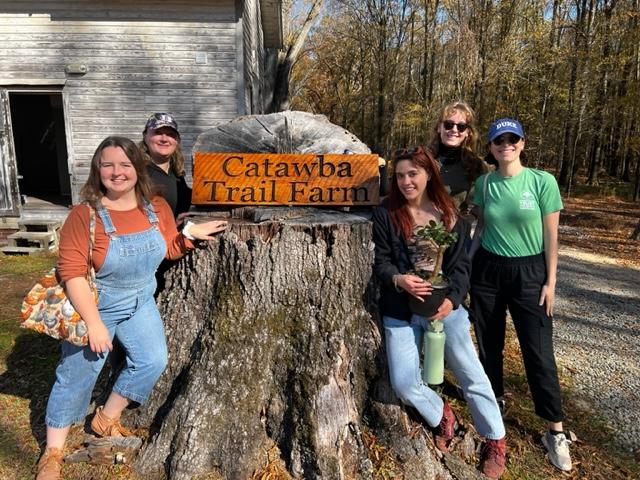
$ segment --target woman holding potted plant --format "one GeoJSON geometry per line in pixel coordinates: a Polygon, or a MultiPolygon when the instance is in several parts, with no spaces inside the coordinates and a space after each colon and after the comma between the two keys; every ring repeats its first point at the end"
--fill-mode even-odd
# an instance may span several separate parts
{"type": "Polygon", "coordinates": [[[568,440],[563,432],[563,417],[558,376],[553,349],[552,317],[554,304],[557,266],[559,212],[563,207],[557,182],[551,174],[523,166],[525,140],[522,125],[513,118],[501,118],[492,124],[489,133],[490,156],[498,161],[498,170],[477,179],[474,203],[479,206],[484,229],[480,248],[474,257],[471,285],[471,308],[481,361],[498,399],[504,394],[503,375],[503,355],[507,307],[510,312],[519,341],[528,382],[537,414],[548,421],[548,429],[542,439],[551,463],[560,470],[569,471],[572,467],[568,440]]]}
{"type": "Polygon", "coordinates": [[[460,383],[478,431],[485,438],[480,467],[484,474],[496,479],[504,472],[506,443],[503,422],[488,379],[482,368],[470,336],[468,315],[461,303],[469,287],[469,261],[463,244],[469,232],[469,223],[459,218],[454,205],[441,180],[436,162],[422,147],[410,150],[400,150],[394,157],[394,172],[390,195],[374,212],[373,236],[375,244],[375,272],[381,283],[381,297],[379,303],[385,331],[387,356],[392,387],[403,402],[416,408],[427,424],[433,428],[437,447],[446,451],[455,434],[455,417],[448,403],[420,379],[419,346],[429,321],[443,320],[446,335],[445,356],[448,364],[460,383]],[[445,250],[441,271],[449,279],[450,289],[434,315],[430,318],[412,313],[409,307],[409,296],[421,298],[430,295],[432,288],[430,283],[412,272],[419,270],[434,270],[437,256],[437,246],[420,241],[416,231],[432,222],[443,224],[446,230],[456,234],[454,243],[445,250]]]}

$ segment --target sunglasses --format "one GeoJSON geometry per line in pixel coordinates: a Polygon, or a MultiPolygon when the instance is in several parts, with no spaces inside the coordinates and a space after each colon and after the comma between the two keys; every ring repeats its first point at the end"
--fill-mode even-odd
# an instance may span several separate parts
{"type": "Polygon", "coordinates": [[[504,143],[508,143],[514,145],[518,143],[521,139],[521,137],[517,135],[511,133],[507,133],[499,136],[492,140],[492,143],[497,146],[499,146],[503,144],[504,143]]]}
{"type": "Polygon", "coordinates": [[[425,154],[424,149],[420,146],[416,147],[410,148],[405,148],[399,149],[394,152],[393,157],[395,160],[404,159],[411,159],[414,155],[421,154],[425,154]]]}
{"type": "Polygon", "coordinates": [[[456,123],[452,121],[446,120],[442,122],[443,127],[447,130],[452,130],[455,126],[457,130],[457,131],[461,133],[465,131],[469,126],[468,124],[464,123],[456,123]]]}

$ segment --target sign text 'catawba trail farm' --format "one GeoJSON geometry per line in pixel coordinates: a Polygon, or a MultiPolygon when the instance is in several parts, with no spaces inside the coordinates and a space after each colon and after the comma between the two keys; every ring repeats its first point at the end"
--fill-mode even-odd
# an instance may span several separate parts
{"type": "Polygon", "coordinates": [[[379,200],[378,156],[373,154],[259,154],[194,152],[194,165],[192,203],[200,205],[213,204],[296,205],[334,205],[341,206],[376,205],[379,200]]]}

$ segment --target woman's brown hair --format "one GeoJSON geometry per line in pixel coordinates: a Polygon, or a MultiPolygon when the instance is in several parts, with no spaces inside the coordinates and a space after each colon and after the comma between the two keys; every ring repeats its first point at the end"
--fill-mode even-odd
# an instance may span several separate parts
{"type": "Polygon", "coordinates": [[[150,201],[154,195],[154,190],[146,170],[146,164],[138,147],[133,141],[125,137],[117,136],[109,136],[103,140],[97,148],[91,160],[90,170],[88,178],[80,193],[81,197],[94,208],[97,208],[100,200],[106,193],[106,189],[102,183],[100,177],[100,160],[104,149],[108,147],[114,147],[121,148],[134,167],[137,177],[135,188],[138,206],[142,208],[145,199],[150,201]]]}
{"type": "Polygon", "coordinates": [[[389,212],[393,224],[397,232],[403,235],[405,239],[409,239],[413,234],[413,218],[409,210],[408,203],[405,197],[399,188],[397,178],[395,178],[395,169],[398,162],[404,160],[410,160],[414,166],[424,169],[429,176],[425,192],[427,197],[442,214],[442,220],[447,229],[451,230],[457,219],[457,210],[441,179],[438,166],[432,154],[421,146],[410,149],[401,149],[394,154],[393,161],[393,179],[391,183],[391,190],[389,196],[389,212]]]}

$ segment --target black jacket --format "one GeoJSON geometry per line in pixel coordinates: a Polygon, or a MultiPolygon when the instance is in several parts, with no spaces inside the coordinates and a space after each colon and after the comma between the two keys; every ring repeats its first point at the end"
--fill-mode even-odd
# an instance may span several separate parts
{"type": "Polygon", "coordinates": [[[147,163],[147,171],[151,180],[159,191],[158,193],[163,196],[172,209],[174,216],[189,210],[191,203],[191,189],[186,182],[184,176],[176,177],[171,170],[168,173],[153,163],[147,163]]]}
{"type": "MultiPolygon", "coordinates": [[[[396,290],[392,280],[393,275],[406,273],[414,269],[406,242],[403,236],[397,234],[387,208],[387,202],[385,201],[373,212],[373,238],[375,245],[375,253],[374,270],[381,283],[380,292],[379,310],[384,315],[408,321],[412,315],[408,305],[408,295],[405,291],[400,292],[396,290]]],[[[456,308],[462,303],[469,289],[470,261],[465,249],[465,239],[469,236],[470,228],[469,223],[460,217],[452,230],[458,234],[458,240],[446,249],[443,260],[443,274],[450,281],[451,287],[447,296],[456,308]]]]}

